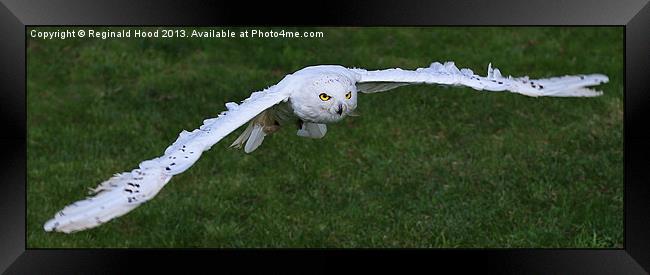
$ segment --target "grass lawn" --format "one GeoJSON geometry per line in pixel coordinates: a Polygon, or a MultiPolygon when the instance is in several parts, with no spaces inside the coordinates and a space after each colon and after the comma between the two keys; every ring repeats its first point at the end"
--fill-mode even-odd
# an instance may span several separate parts
{"type": "MultiPolygon", "coordinates": [[[[446,28],[288,28],[284,30],[323,31],[324,38],[296,39],[269,38],[143,39],[28,39],[27,58],[28,167],[27,172],[27,248],[66,247],[548,247],[611,248],[623,245],[623,27],[564,27],[446,28]],[[224,102],[244,100],[250,93],[276,83],[285,75],[308,65],[333,64],[370,69],[427,67],[431,62],[451,60],[484,76],[489,61],[506,75],[540,78],[567,74],[605,73],[611,82],[600,87],[606,94],[597,98],[532,98],[516,94],[477,92],[471,89],[420,85],[403,87],[387,92],[360,96],[358,110],[361,115],[330,126],[324,139],[314,140],[297,137],[294,129],[286,129],[266,138],[263,145],[250,155],[228,147],[243,129],[234,132],[204,154],[192,168],[176,177],[152,200],[124,216],[94,229],[69,235],[44,232],[43,224],[65,205],[85,197],[87,190],[116,173],[134,169],[140,161],[161,155],[183,129],[192,130],[225,109],[224,102]]],[[[37,28],[51,31],[63,28],[37,28]]]]}

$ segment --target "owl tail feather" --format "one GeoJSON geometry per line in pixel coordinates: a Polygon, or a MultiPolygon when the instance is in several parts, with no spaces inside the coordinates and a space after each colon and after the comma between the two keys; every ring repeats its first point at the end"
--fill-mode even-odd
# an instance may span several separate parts
{"type": "Polygon", "coordinates": [[[242,133],[230,146],[239,149],[244,148],[245,153],[250,153],[257,149],[262,143],[266,135],[275,132],[280,128],[279,123],[275,119],[271,110],[266,110],[250,121],[249,125],[247,127],[242,133]]]}
{"type": "Polygon", "coordinates": [[[251,122],[242,133],[230,146],[239,149],[241,149],[243,146],[247,141],[251,135],[254,125],[253,121],[251,121],[251,122]]]}
{"type": "Polygon", "coordinates": [[[257,123],[251,122],[250,124],[244,131],[230,146],[239,149],[244,148],[245,153],[250,153],[257,149],[262,143],[266,134],[264,130],[264,126],[257,123]]]}

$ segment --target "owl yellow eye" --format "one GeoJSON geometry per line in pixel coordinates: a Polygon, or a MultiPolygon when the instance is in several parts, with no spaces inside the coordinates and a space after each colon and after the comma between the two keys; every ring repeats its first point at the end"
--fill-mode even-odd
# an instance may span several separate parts
{"type": "Polygon", "coordinates": [[[324,101],[329,101],[327,100],[331,99],[331,96],[328,95],[324,93],[321,93],[319,96],[320,99],[324,101]]]}
{"type": "Polygon", "coordinates": [[[351,96],[351,92],[348,92],[345,96],[346,99],[350,99],[352,95],[351,96]]]}

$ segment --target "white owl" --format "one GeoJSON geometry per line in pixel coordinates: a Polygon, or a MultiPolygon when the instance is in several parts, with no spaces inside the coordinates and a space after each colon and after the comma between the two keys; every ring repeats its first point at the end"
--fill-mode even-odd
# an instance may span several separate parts
{"type": "Polygon", "coordinates": [[[433,84],[467,86],[477,90],[513,92],[529,96],[582,97],[598,96],[603,93],[586,87],[608,82],[608,77],[601,74],[580,75],[538,79],[503,77],[498,69],[493,69],[490,63],[486,77],[477,75],[468,69],[458,69],[453,62],[440,63],[436,62],[427,67],[412,70],[393,69],[370,71],[362,69],[350,69],[336,65],[323,65],[307,67],[285,77],[277,84],[259,92],[255,92],[240,104],[226,103],[227,110],[216,117],[204,120],[203,125],[191,132],[182,131],[176,141],[164,151],[162,156],[141,162],[138,168],[128,172],[116,174],[93,190],[96,195],[69,205],[59,212],[43,226],[46,231],[74,232],[95,227],[127,213],[155,196],[174,175],[184,172],[196,162],[202,154],[226,136],[248,122],[248,126],[232,145],[250,153],[261,145],[265,136],[279,130],[282,126],[298,127],[297,135],[310,138],[322,138],[327,132],[326,124],[333,123],[354,115],[359,93],[372,93],[385,91],[401,86],[413,84],[433,84]]]}

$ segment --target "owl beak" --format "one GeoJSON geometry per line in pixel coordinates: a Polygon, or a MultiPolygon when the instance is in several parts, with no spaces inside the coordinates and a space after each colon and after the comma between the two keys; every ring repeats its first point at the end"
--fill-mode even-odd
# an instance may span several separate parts
{"type": "Polygon", "coordinates": [[[336,112],[338,115],[342,115],[343,109],[343,105],[341,104],[339,104],[337,109],[336,112]]]}

